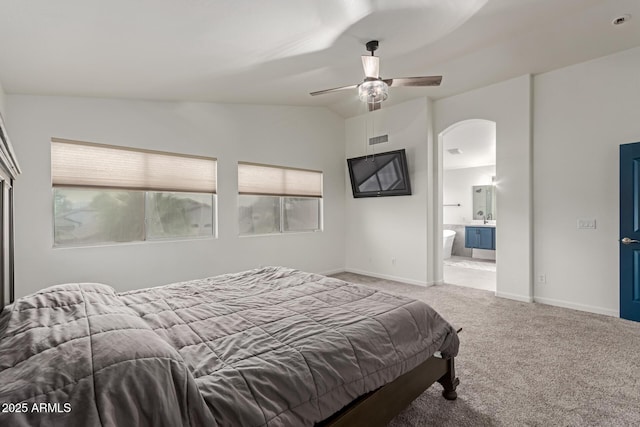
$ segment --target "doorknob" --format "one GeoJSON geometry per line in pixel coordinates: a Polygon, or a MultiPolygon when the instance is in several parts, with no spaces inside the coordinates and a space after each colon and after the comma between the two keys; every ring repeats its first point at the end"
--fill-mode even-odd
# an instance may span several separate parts
{"type": "Polygon", "coordinates": [[[628,238],[629,237],[624,237],[621,241],[623,244],[628,245],[634,243],[640,243],[640,241],[628,238]]]}

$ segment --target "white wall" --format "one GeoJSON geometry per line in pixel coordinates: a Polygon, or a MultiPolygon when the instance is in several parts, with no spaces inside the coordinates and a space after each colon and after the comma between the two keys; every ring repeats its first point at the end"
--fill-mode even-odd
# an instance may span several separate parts
{"type": "Polygon", "coordinates": [[[0,115],[1,113],[4,118],[5,114],[6,103],[5,101],[6,95],[2,86],[1,81],[0,83],[0,115]]]}
{"type": "MultiPolygon", "coordinates": [[[[377,152],[406,148],[412,192],[412,196],[402,196],[353,199],[348,175],[346,177],[346,270],[418,284],[427,284],[427,178],[428,128],[428,103],[426,99],[417,99],[352,118],[346,120],[345,131],[346,157],[351,158],[371,153],[373,148],[366,145],[366,128],[370,129],[369,136],[388,134],[390,142],[373,146],[377,152]]],[[[343,170],[347,173],[346,162],[343,161],[343,170]]]]}
{"type": "Polygon", "coordinates": [[[443,170],[443,204],[459,204],[462,206],[443,206],[443,224],[469,224],[473,218],[473,200],[472,187],[476,185],[492,185],[492,176],[495,176],[496,170],[495,166],[481,166],[479,167],[453,169],[443,170]]]}
{"type": "MultiPolygon", "coordinates": [[[[493,120],[496,124],[496,174],[497,180],[496,191],[497,209],[499,217],[496,230],[497,264],[497,286],[496,295],[523,301],[532,301],[532,247],[531,130],[531,77],[527,75],[451,97],[435,101],[433,105],[435,138],[452,125],[463,120],[476,119],[493,120]]],[[[443,212],[441,207],[433,212],[434,224],[442,224],[443,212]]],[[[434,171],[442,179],[442,152],[434,171]]],[[[442,281],[441,263],[436,263],[436,273],[442,281]]],[[[441,193],[438,198],[440,207],[443,201],[441,193]]]]}
{"type": "Polygon", "coordinates": [[[344,120],[325,108],[130,101],[126,100],[8,95],[6,100],[14,147],[23,171],[16,184],[15,208],[16,244],[16,293],[18,297],[56,283],[75,281],[93,281],[107,283],[119,290],[124,290],[157,285],[268,265],[284,265],[309,271],[324,272],[344,269],[344,120]],[[150,242],[78,248],[52,248],[52,197],[50,175],[50,137],[56,137],[217,157],[219,190],[218,203],[219,239],[150,242]],[[324,232],[239,238],[237,216],[237,180],[236,165],[239,160],[269,163],[321,170],[324,174],[324,232]]]}
{"type": "Polygon", "coordinates": [[[534,219],[534,265],[536,274],[545,274],[547,284],[535,284],[535,299],[541,302],[618,316],[619,312],[619,148],[620,144],[640,141],[640,47],[536,76],[534,80],[534,219]],[[592,218],[597,220],[597,230],[577,230],[576,223],[578,218],[592,218]]]}

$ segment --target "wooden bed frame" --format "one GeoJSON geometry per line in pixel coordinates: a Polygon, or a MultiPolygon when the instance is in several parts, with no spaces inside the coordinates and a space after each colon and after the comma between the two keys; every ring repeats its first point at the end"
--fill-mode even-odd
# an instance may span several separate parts
{"type": "Polygon", "coordinates": [[[442,385],[444,389],[442,393],[447,400],[453,400],[457,398],[456,388],[460,381],[455,375],[454,358],[446,359],[432,356],[417,367],[378,389],[359,398],[333,416],[317,425],[324,427],[355,427],[359,426],[376,427],[384,427],[399,413],[436,381],[442,385]]]}

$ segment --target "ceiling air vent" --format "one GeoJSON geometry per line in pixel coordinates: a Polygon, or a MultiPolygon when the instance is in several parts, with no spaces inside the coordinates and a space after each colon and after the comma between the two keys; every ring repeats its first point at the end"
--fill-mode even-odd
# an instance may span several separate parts
{"type": "Polygon", "coordinates": [[[383,135],[378,136],[370,138],[369,139],[369,145],[374,145],[388,142],[388,134],[383,135]]]}

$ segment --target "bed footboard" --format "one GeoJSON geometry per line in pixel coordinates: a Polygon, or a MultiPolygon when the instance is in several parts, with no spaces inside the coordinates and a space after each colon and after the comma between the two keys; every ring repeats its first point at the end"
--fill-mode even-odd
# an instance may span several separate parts
{"type": "Polygon", "coordinates": [[[324,427],[342,427],[353,426],[384,427],[399,413],[428,388],[437,381],[444,387],[442,394],[447,400],[453,400],[457,398],[456,388],[460,381],[455,375],[454,358],[446,359],[433,356],[415,368],[382,387],[358,399],[333,416],[317,425],[324,427]]]}

